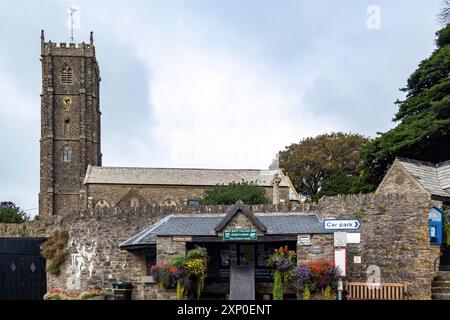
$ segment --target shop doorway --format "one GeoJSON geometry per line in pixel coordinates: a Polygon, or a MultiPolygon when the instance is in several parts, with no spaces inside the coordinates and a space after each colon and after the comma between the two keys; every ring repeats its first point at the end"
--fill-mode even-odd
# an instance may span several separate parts
{"type": "Polygon", "coordinates": [[[230,300],[255,300],[255,244],[240,244],[238,245],[231,245],[232,249],[230,251],[230,300]]]}

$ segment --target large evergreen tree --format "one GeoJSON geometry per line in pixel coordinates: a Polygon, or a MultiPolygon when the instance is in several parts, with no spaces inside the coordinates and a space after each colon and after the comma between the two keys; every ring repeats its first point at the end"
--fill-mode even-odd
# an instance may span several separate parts
{"type": "Polygon", "coordinates": [[[365,183],[365,191],[373,191],[381,180],[390,164],[398,156],[433,162],[440,162],[450,159],[450,25],[437,32],[437,48],[429,58],[421,62],[417,70],[409,77],[406,88],[400,89],[406,93],[405,100],[395,102],[399,105],[399,109],[393,120],[399,123],[396,127],[378,137],[366,145],[362,152],[364,167],[362,175],[365,183]]]}
{"type": "Polygon", "coordinates": [[[446,24],[450,23],[450,0],[442,0],[442,8],[440,13],[439,14],[439,18],[440,22],[441,22],[446,25],[446,24]]]}

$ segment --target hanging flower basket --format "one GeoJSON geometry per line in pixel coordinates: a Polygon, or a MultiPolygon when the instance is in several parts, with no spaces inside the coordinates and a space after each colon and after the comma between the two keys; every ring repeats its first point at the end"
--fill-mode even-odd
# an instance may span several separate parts
{"type": "Polygon", "coordinates": [[[273,298],[275,300],[283,300],[284,296],[284,289],[288,283],[292,280],[293,275],[292,271],[296,264],[297,259],[297,255],[295,251],[289,250],[287,246],[275,249],[274,253],[267,259],[267,266],[274,270],[273,298]]]}

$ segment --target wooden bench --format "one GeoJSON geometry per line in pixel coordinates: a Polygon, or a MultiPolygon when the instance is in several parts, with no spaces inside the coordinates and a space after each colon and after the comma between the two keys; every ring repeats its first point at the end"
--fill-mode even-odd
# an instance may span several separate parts
{"type": "Polygon", "coordinates": [[[350,282],[345,285],[346,296],[347,300],[405,300],[409,298],[409,295],[407,291],[407,285],[399,283],[382,283],[378,285],[369,284],[365,282],[350,282]]]}

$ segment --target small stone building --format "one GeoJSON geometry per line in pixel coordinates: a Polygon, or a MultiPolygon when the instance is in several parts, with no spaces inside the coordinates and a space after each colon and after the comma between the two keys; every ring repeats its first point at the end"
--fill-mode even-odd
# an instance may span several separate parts
{"type": "Polygon", "coordinates": [[[446,161],[438,164],[403,158],[396,158],[377,189],[376,193],[414,192],[425,194],[431,198],[437,207],[442,208],[450,204],[450,161],[446,161]]]}
{"type": "MultiPolygon", "coordinates": [[[[267,258],[278,248],[286,246],[290,249],[297,252],[299,263],[324,258],[333,262],[333,232],[325,229],[317,213],[295,212],[287,212],[253,213],[243,203],[238,203],[225,214],[214,213],[208,214],[185,214],[169,215],[148,228],[120,244],[121,249],[132,251],[146,251],[146,265],[151,265],[157,263],[170,264],[175,256],[184,256],[187,250],[200,246],[207,248],[210,259],[208,266],[208,274],[204,294],[204,298],[233,299],[269,299],[272,294],[272,285],[273,281],[271,271],[266,265],[267,258]],[[307,246],[298,246],[298,236],[306,236],[311,239],[307,246]]],[[[158,298],[175,298],[167,294],[168,290],[160,289],[158,298]]],[[[296,298],[296,292],[291,288],[287,288],[287,297],[296,298]]]]}

